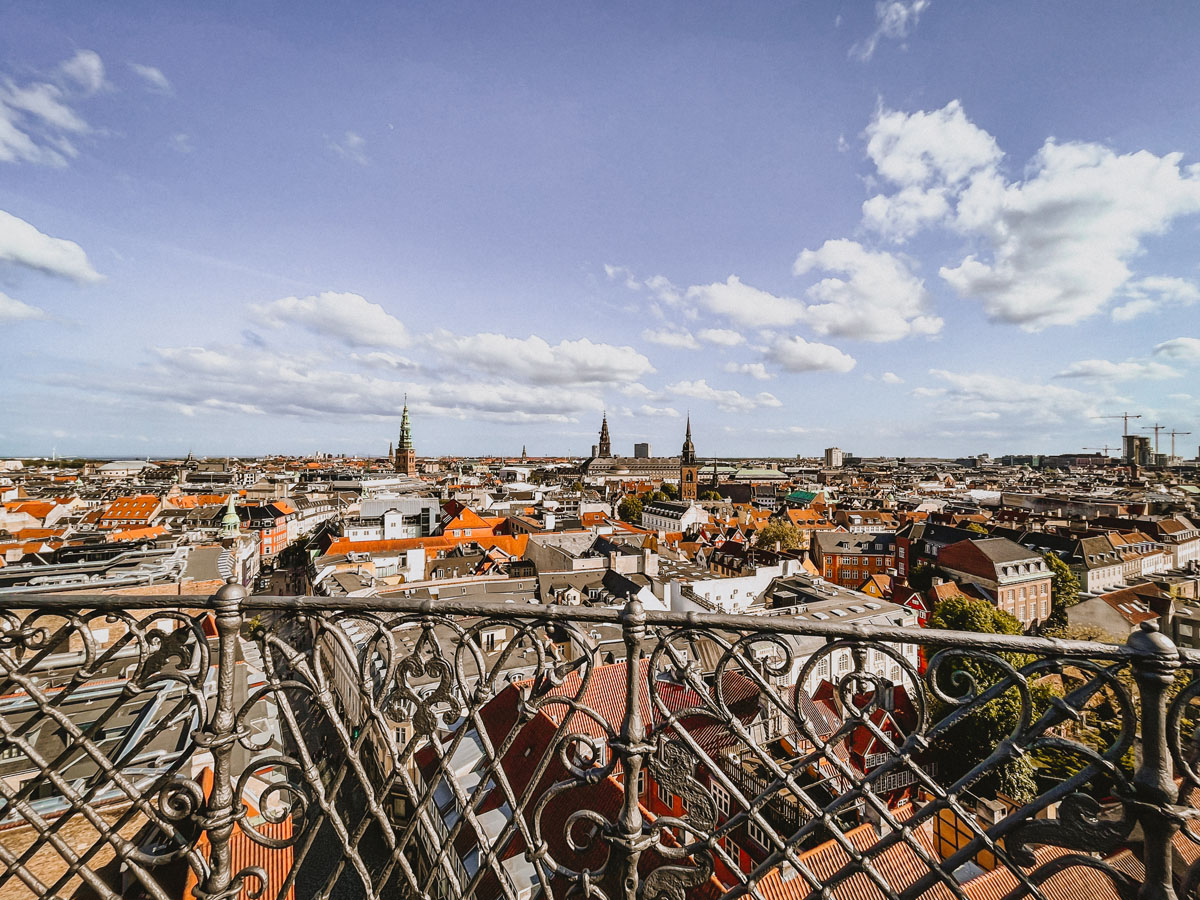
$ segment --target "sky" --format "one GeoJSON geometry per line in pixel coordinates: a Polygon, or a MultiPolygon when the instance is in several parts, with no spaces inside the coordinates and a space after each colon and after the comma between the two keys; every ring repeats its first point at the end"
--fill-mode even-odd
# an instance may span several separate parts
{"type": "Polygon", "coordinates": [[[866,456],[1075,452],[1119,445],[1123,410],[1179,431],[1179,452],[1191,457],[1200,441],[1200,4],[1188,2],[815,2],[208,4],[130,1],[0,5],[0,454],[123,456],[387,452],[407,397],[418,454],[588,454],[606,411],[616,453],[648,440],[656,453],[677,453],[689,413],[699,456],[811,456],[832,445],[866,456]]]}

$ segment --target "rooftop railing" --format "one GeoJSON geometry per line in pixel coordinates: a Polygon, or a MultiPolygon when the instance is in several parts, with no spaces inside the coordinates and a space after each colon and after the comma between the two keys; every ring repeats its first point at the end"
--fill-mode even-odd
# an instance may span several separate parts
{"type": "Polygon", "coordinates": [[[24,595],[0,612],[0,897],[308,898],[572,898],[675,900],[727,897],[1166,898],[1195,895],[1200,876],[1195,718],[1200,656],[1179,650],[1150,623],[1122,645],[738,615],[653,613],[632,600],[623,609],[472,602],[253,596],[230,584],[208,598],[24,595]]]}

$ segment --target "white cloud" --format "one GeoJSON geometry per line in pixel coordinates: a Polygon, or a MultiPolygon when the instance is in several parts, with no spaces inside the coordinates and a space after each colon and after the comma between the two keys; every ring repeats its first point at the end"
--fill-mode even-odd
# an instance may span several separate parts
{"type": "Polygon", "coordinates": [[[842,336],[877,342],[898,340],[907,336],[937,334],[944,324],[941,318],[929,314],[929,304],[923,281],[912,274],[904,260],[888,252],[867,250],[857,242],[841,239],[828,241],[818,250],[804,250],[794,264],[795,274],[802,275],[815,270],[841,273],[847,278],[827,277],[813,285],[805,293],[814,303],[804,312],[803,321],[818,334],[842,336]]]}
{"type": "Polygon", "coordinates": [[[967,419],[991,419],[1008,418],[1021,426],[1029,423],[1062,425],[1064,420],[1088,420],[1099,413],[1099,405],[1110,398],[1092,390],[1086,392],[1056,385],[1042,384],[990,373],[957,373],[933,368],[929,373],[944,383],[944,387],[920,387],[911,392],[913,396],[939,401],[939,414],[967,419]]]}
{"type": "Polygon", "coordinates": [[[27,162],[61,167],[78,154],[72,138],[91,132],[90,127],[74,107],[76,99],[91,96],[106,86],[101,58],[92,51],[80,50],[56,69],[50,81],[31,81],[19,84],[10,78],[0,77],[0,162],[27,162]]]}
{"type": "Polygon", "coordinates": [[[742,394],[735,390],[716,389],[709,385],[705,379],[690,381],[680,381],[666,386],[665,393],[714,403],[721,410],[727,412],[748,412],[761,407],[779,407],[783,404],[773,394],[761,392],[752,397],[742,394]]]}
{"type": "Polygon", "coordinates": [[[850,57],[864,62],[871,59],[881,39],[902,40],[908,37],[916,28],[921,14],[929,7],[931,0],[879,0],[875,7],[877,27],[868,37],[852,46],[849,52],[850,57]]]}
{"type": "Polygon", "coordinates": [[[193,152],[194,149],[190,135],[184,132],[178,132],[171,135],[167,142],[170,147],[178,152],[186,154],[193,152]]]}
{"type": "Polygon", "coordinates": [[[81,282],[95,282],[103,278],[91,265],[84,250],[75,242],[46,235],[29,223],[5,211],[0,210],[0,263],[9,263],[81,282]]]}
{"type": "Polygon", "coordinates": [[[672,407],[656,407],[648,405],[641,405],[638,410],[638,414],[644,416],[677,418],[681,415],[678,410],[672,407]]]}
{"type": "Polygon", "coordinates": [[[251,305],[251,315],[262,323],[278,328],[294,325],[318,335],[328,335],[351,347],[376,348],[401,348],[411,343],[407,330],[401,321],[388,313],[379,305],[368,301],[360,295],[344,292],[324,292],[302,298],[291,296],[267,303],[251,305]]]}
{"type": "Polygon", "coordinates": [[[1077,378],[1095,380],[1136,380],[1151,379],[1156,380],[1175,377],[1179,377],[1180,373],[1169,366],[1160,363],[1129,360],[1120,363],[1099,359],[1076,361],[1055,376],[1061,378],[1077,378]]]}
{"type": "Polygon", "coordinates": [[[800,320],[805,310],[803,303],[795,299],[777,296],[745,284],[735,275],[730,275],[726,282],[692,286],[687,289],[686,298],[739,324],[751,327],[775,327],[791,325],[800,320]]]}
{"type": "Polygon", "coordinates": [[[103,63],[99,55],[92,50],[81,49],[76,52],[74,56],[60,64],[59,69],[62,74],[75,83],[87,94],[93,94],[106,87],[105,72],[103,63]]]}
{"type": "Polygon", "coordinates": [[[166,94],[173,94],[173,85],[161,70],[153,66],[130,62],[129,65],[136,75],[140,77],[147,87],[154,92],[166,94]]]}
{"type": "Polygon", "coordinates": [[[717,345],[730,347],[745,344],[745,338],[737,330],[709,328],[700,330],[698,334],[700,340],[717,345]]]}
{"type": "Polygon", "coordinates": [[[938,273],[961,296],[981,302],[989,318],[1035,331],[1051,325],[1072,324],[1095,314],[1125,290],[1130,300],[1113,313],[1122,322],[1167,302],[1194,302],[1196,296],[1181,279],[1147,278],[1131,283],[1130,261],[1142,253],[1145,238],[1165,232],[1177,218],[1200,211],[1200,166],[1181,166],[1181,154],[1156,155],[1145,150],[1121,155],[1096,143],[1061,143],[1048,139],[1026,167],[1023,180],[1011,181],[1001,172],[1002,153],[992,136],[968,120],[957,100],[937,111],[908,113],[880,109],[867,129],[868,153],[880,177],[897,190],[872,197],[864,205],[864,223],[887,237],[902,241],[926,226],[943,226],[978,243],[977,249],[955,265],[943,266],[938,273]]]}
{"type": "Polygon", "coordinates": [[[0,292],[0,323],[27,320],[43,319],[47,316],[44,311],[36,307],[24,303],[0,292]]]}
{"type": "Polygon", "coordinates": [[[700,345],[692,334],[685,330],[677,330],[669,327],[665,328],[644,330],[641,334],[642,338],[648,342],[664,346],[692,350],[700,349],[700,345]]]}
{"type": "Polygon", "coordinates": [[[764,364],[760,362],[739,364],[734,362],[729,362],[723,368],[725,372],[733,374],[740,374],[747,375],[757,380],[771,380],[776,376],[767,370],[764,364]]]}
{"type": "Polygon", "coordinates": [[[532,384],[560,385],[575,384],[604,384],[634,382],[643,375],[655,371],[648,358],[632,347],[595,343],[587,339],[565,340],[553,345],[537,336],[521,339],[493,333],[486,333],[460,337],[440,333],[435,336],[438,349],[462,366],[532,384]]]}
{"type": "Polygon", "coordinates": [[[950,187],[963,184],[977,172],[994,168],[1004,156],[995,140],[989,133],[970,122],[963,111],[960,102],[955,99],[939,110],[909,113],[879,108],[865,131],[868,155],[880,176],[898,187],[950,187]]]}
{"type": "Polygon", "coordinates": [[[1187,363],[1200,362],[1200,339],[1189,337],[1181,337],[1158,344],[1153,351],[1155,355],[1181,361],[1187,363]]]}
{"type": "Polygon", "coordinates": [[[121,395],[204,410],[306,417],[398,418],[406,395],[413,413],[479,421],[524,422],[571,422],[581,413],[593,413],[603,408],[600,399],[588,392],[507,383],[496,379],[481,381],[460,380],[427,383],[386,379],[327,367],[321,354],[276,354],[256,348],[210,348],[194,346],[156,349],[152,378],[125,375],[89,386],[121,395]]]}
{"type": "Polygon", "coordinates": [[[1155,311],[1167,306],[1190,306],[1200,299],[1200,289],[1192,282],[1178,277],[1152,276],[1129,282],[1126,287],[1126,294],[1130,299],[1125,303],[1113,309],[1111,315],[1114,322],[1125,322],[1144,314],[1155,311]]]}
{"type": "Polygon", "coordinates": [[[417,363],[405,357],[383,351],[374,351],[363,354],[355,353],[350,354],[351,359],[368,366],[390,370],[403,371],[409,371],[421,368],[417,363]]]}
{"type": "Polygon", "coordinates": [[[608,264],[604,264],[604,268],[606,275],[609,280],[621,280],[628,289],[636,291],[641,289],[642,285],[637,279],[628,267],[608,264]]]}
{"type": "Polygon", "coordinates": [[[1058,144],[1049,140],[1036,156],[1023,183],[1002,184],[997,176],[979,178],[962,193],[957,212],[957,227],[981,236],[992,251],[990,262],[970,254],[956,267],[944,267],[939,273],[960,295],[980,299],[991,319],[1020,325],[1029,330],[1078,322],[1100,311],[1132,276],[1127,262],[1142,252],[1142,239],[1166,231],[1176,217],[1200,211],[1200,168],[1181,169],[1179,153],[1159,157],[1144,150],[1120,156],[1097,144],[1058,144]]]}
{"type": "Polygon", "coordinates": [[[368,165],[370,161],[366,153],[366,140],[362,135],[348,130],[340,140],[329,139],[329,146],[342,158],[363,166],[368,165]]]}
{"type": "Polygon", "coordinates": [[[899,384],[904,382],[904,379],[892,372],[888,371],[881,376],[881,380],[885,383],[892,384],[899,384]]]}
{"type": "Polygon", "coordinates": [[[792,373],[819,371],[848,372],[857,364],[855,359],[830,345],[806,341],[798,337],[777,340],[767,351],[767,358],[785,370],[792,373]]]}

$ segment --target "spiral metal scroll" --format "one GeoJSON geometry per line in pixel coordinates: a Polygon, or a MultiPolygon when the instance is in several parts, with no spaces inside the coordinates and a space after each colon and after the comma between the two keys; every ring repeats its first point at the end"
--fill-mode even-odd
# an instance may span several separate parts
{"type": "Polygon", "coordinates": [[[0,782],[0,817],[9,827],[0,833],[0,895],[14,879],[38,895],[53,896],[77,879],[101,897],[119,897],[121,889],[106,869],[107,860],[116,860],[150,897],[164,897],[163,868],[180,860],[200,874],[206,865],[194,847],[195,820],[203,804],[203,790],[191,776],[192,734],[208,717],[209,644],[203,629],[203,617],[163,610],[141,617],[124,610],[83,611],[0,613],[0,753],[9,769],[0,782]],[[85,824],[98,836],[84,847],[64,837],[73,823],[85,824]],[[34,854],[42,847],[51,847],[63,857],[62,867],[34,865],[34,854]],[[36,838],[19,852],[5,846],[8,837],[31,832],[36,838]]]}

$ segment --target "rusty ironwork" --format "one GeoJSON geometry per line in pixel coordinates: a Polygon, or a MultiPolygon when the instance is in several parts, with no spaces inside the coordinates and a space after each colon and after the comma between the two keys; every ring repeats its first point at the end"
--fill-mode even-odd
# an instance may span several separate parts
{"type": "Polygon", "coordinates": [[[1178,649],[1150,623],[1123,645],[818,622],[774,615],[677,614],[645,610],[636,599],[619,608],[366,598],[254,597],[230,584],[208,598],[25,595],[0,614],[0,897],[391,898],[594,898],[608,900],[717,898],[1065,896],[1065,884],[1094,895],[1155,900],[1196,895],[1200,879],[1200,697],[1200,655],[1178,649]]]}

